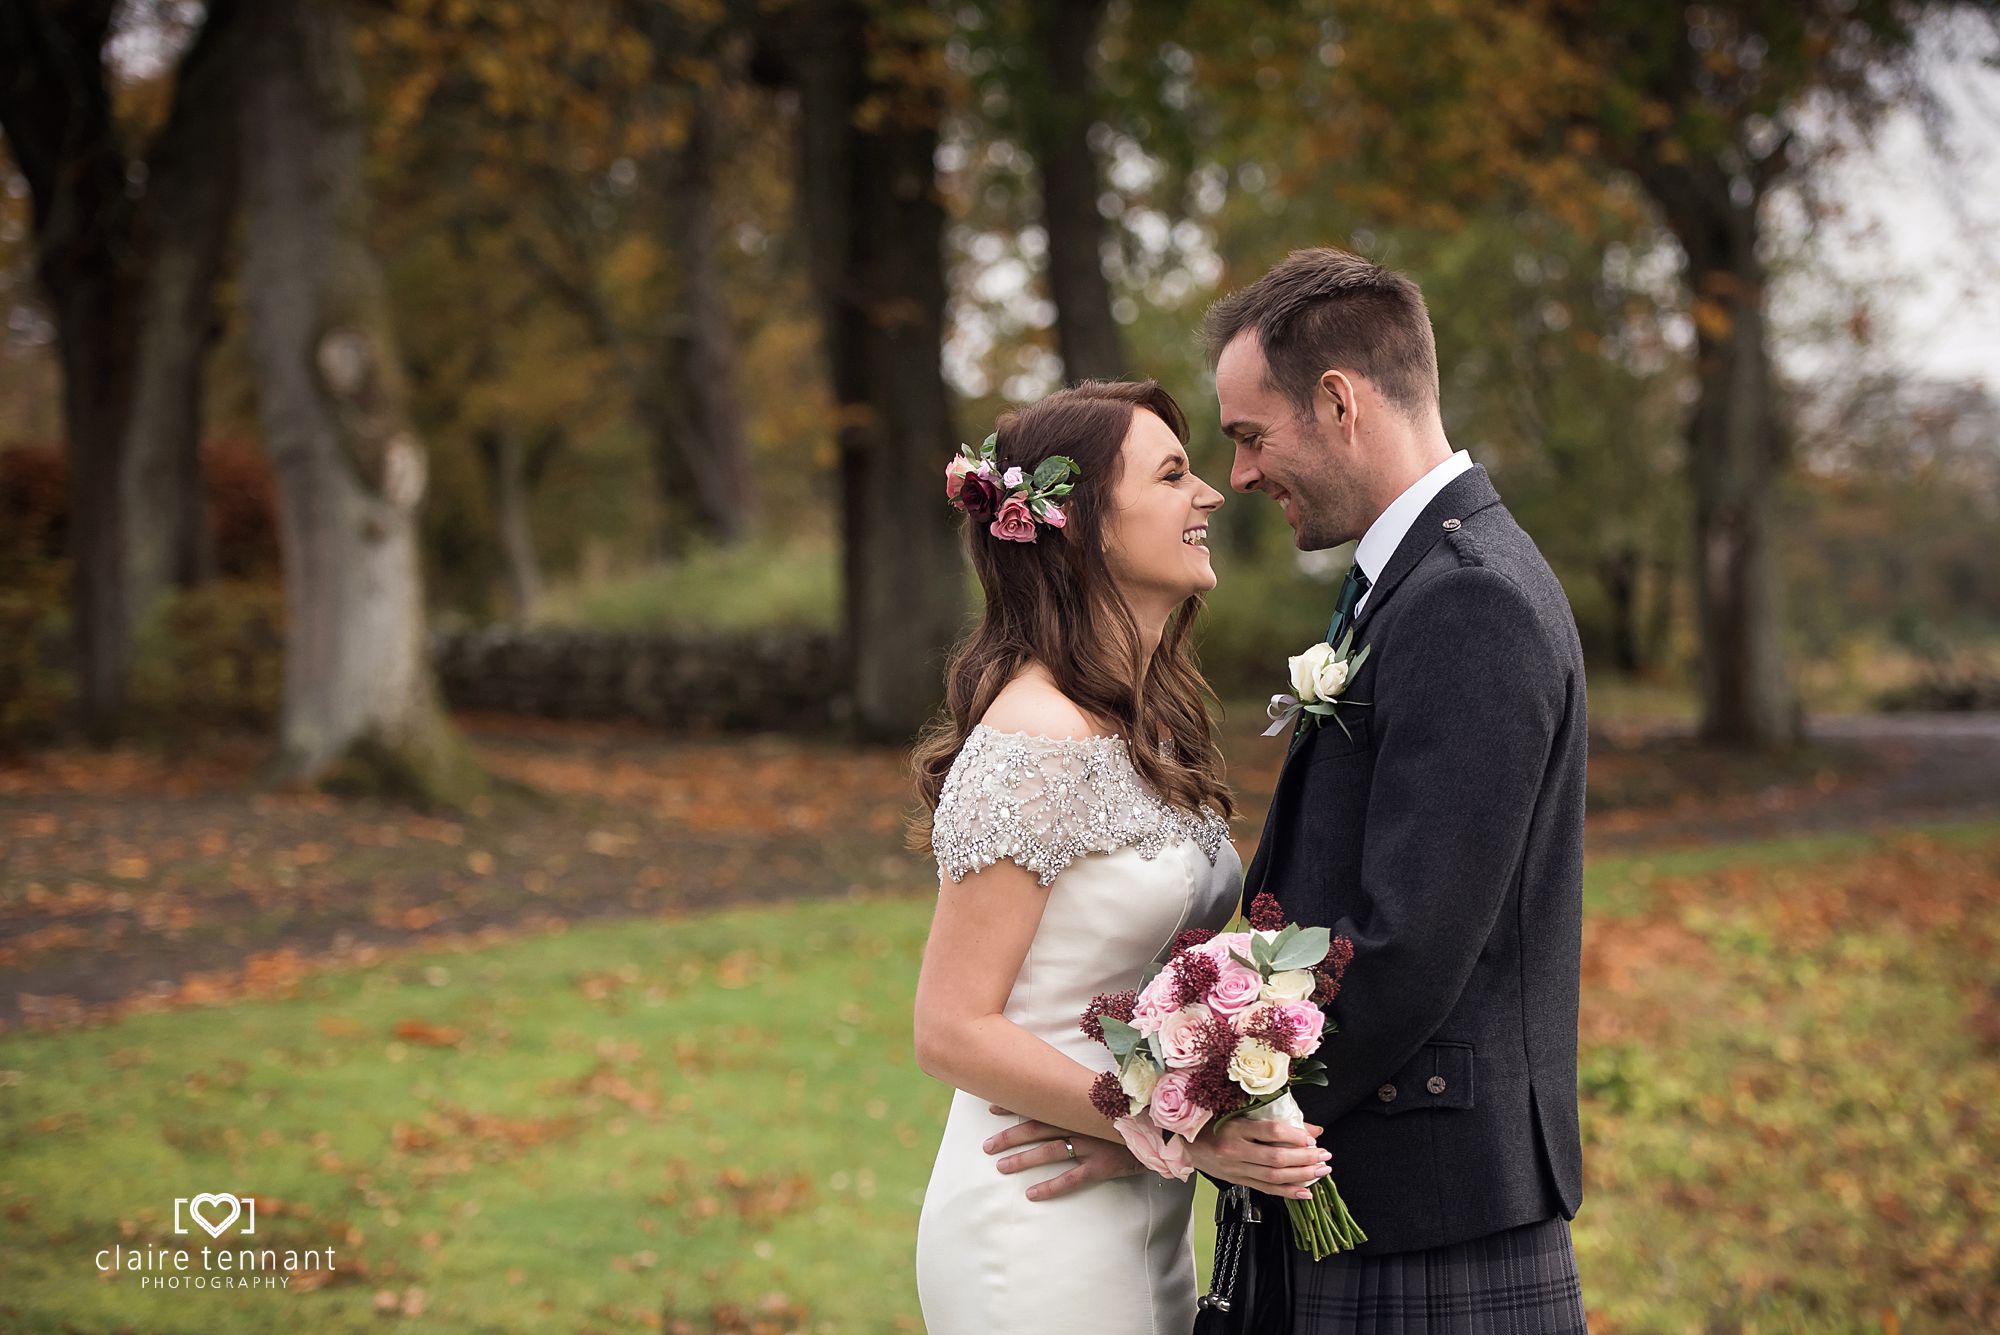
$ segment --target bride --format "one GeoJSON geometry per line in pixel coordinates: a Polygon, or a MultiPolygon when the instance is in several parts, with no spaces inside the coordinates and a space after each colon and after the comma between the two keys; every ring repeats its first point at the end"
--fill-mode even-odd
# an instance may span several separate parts
{"type": "MultiPolygon", "coordinates": [[[[1114,1069],[1109,1052],[1083,1035],[1078,1018],[1094,995],[1134,986],[1147,963],[1164,960],[1181,931],[1223,926],[1239,904],[1242,866],[1227,836],[1232,808],[1188,636],[1203,593],[1217,582],[1203,539],[1223,496],[1190,471],[1183,412],[1158,384],[1086,382],[1002,417],[994,437],[947,468],[947,497],[968,516],[968,548],[984,593],[985,614],[947,666],[947,712],[919,744],[915,766],[927,816],[917,832],[937,856],[941,887],[916,993],[914,1037],[920,1067],[956,1089],[920,1217],[916,1261],[922,1316],[931,1335],[1185,1334],[1194,1324],[1196,1290],[1190,1228],[1193,1185],[1143,1171],[1088,1093],[1097,1073],[1114,1069]]],[[[1302,1187],[1319,1173],[1320,1151],[1299,1147],[1269,1178],[1302,1187]]]]}

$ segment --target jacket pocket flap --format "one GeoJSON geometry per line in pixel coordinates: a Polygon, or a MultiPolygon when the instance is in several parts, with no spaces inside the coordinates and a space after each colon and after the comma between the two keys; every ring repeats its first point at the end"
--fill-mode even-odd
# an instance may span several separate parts
{"type": "Polygon", "coordinates": [[[1468,1109],[1474,1106],[1474,1049],[1469,1043],[1433,1042],[1427,1043],[1390,1081],[1379,1087],[1363,1105],[1385,1116],[1426,1108],[1468,1109]]]}

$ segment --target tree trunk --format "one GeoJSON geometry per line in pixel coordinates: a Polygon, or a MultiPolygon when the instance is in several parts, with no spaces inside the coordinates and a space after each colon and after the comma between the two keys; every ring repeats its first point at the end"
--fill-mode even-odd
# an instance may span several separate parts
{"type": "MultiPolygon", "coordinates": [[[[103,481],[119,476],[121,439],[130,415],[133,357],[131,329],[123,320],[125,276],[107,254],[102,273],[76,273],[45,285],[52,294],[64,391],[64,416],[68,440],[73,637],[78,675],[79,723],[94,742],[107,743],[122,729],[132,651],[132,604],[127,591],[126,536],[120,489],[103,481]]],[[[85,247],[64,258],[81,268],[92,263],[85,247]]]]}
{"type": "Polygon", "coordinates": [[[1647,623],[1647,641],[1646,658],[1649,663],[1662,663],[1668,660],[1672,650],[1676,590],[1684,572],[1677,561],[1659,558],[1649,563],[1651,575],[1652,596],[1647,623]]]}
{"type": "Polygon", "coordinates": [[[1128,366],[1103,267],[1105,224],[1098,208],[1101,181],[1088,134],[1095,119],[1095,48],[1107,0],[1032,0],[1032,43],[1047,85],[1024,111],[1042,184],[1042,217],[1048,240],[1049,283],[1056,312],[1058,347],[1068,380],[1126,378],[1128,366]]]}
{"type": "Polygon", "coordinates": [[[214,149],[233,138],[241,36],[234,0],[211,0],[202,32],[181,65],[170,117],[149,155],[138,242],[145,254],[134,313],[138,343],[133,403],[122,452],[131,612],[136,625],[170,584],[193,586],[214,577],[215,559],[201,468],[204,363],[216,333],[213,291],[221,272],[236,200],[236,157],[214,149]]]}
{"type": "Polygon", "coordinates": [[[701,526],[722,543],[735,543],[747,535],[753,515],[754,499],[741,409],[734,327],[718,265],[716,198],[718,116],[709,99],[696,99],[687,142],[677,156],[674,198],[670,203],[671,249],[679,261],[680,302],[667,339],[668,387],[678,402],[670,448],[676,450],[701,526]]]}
{"type": "Polygon", "coordinates": [[[232,195],[228,156],[212,153],[230,114],[228,83],[237,18],[235,0],[212,0],[197,40],[181,64],[169,117],[147,160],[144,195],[133,198],[123,134],[115,122],[102,54],[115,2],[76,0],[61,7],[23,0],[0,6],[0,47],[10,59],[0,73],[0,128],[33,196],[37,275],[56,322],[70,475],[72,606],[80,723],[93,740],[107,741],[120,729],[135,627],[168,581],[198,574],[206,532],[199,466],[200,389],[212,290],[225,242],[232,195]]]}
{"type": "Polygon", "coordinates": [[[1702,659],[1700,737],[1710,743],[1746,749],[1783,750],[1803,739],[1803,719],[1787,675],[1774,508],[1776,485],[1789,456],[1787,427],[1781,414],[1768,345],[1766,275],[1757,254],[1759,195],[1740,203],[1731,196],[1731,180],[1718,166],[1657,164],[1646,179],[1686,254],[1696,334],[1697,397],[1687,427],[1690,474],[1695,502],[1696,585],[1702,659]]]}
{"type": "Polygon", "coordinates": [[[800,7],[787,35],[801,95],[801,202],[835,394],[842,497],[846,627],[857,729],[871,740],[906,740],[929,718],[941,696],[941,653],[959,629],[963,612],[962,563],[950,510],[941,500],[942,467],[956,438],[940,366],[945,297],[942,249],[944,214],[933,176],[941,102],[936,90],[873,81],[871,69],[923,68],[922,55],[887,25],[869,32],[867,7],[855,0],[816,0],[800,7]]]}
{"type": "Polygon", "coordinates": [[[427,473],[426,453],[407,420],[406,395],[380,266],[365,245],[364,102],[343,0],[260,0],[254,11],[240,126],[247,232],[245,283],[261,419],[278,482],[287,607],[285,675],[275,778],[297,781],[339,781],[450,804],[481,785],[477,769],[440,706],[426,645],[417,517],[427,473]]]}
{"type": "Polygon", "coordinates": [[[1637,593],[1640,558],[1636,548],[1625,547],[1598,560],[1598,573],[1609,603],[1612,617],[1612,649],[1614,665],[1619,672],[1628,675],[1637,675],[1642,666],[1637,617],[1637,593]]]}
{"type": "Polygon", "coordinates": [[[107,0],[50,11],[44,3],[0,3],[0,48],[9,54],[0,71],[0,125],[15,161],[30,186],[34,216],[36,271],[56,325],[69,472],[72,633],[77,666],[78,722],[94,741],[110,741],[122,723],[131,654],[131,603],[126,591],[126,532],[118,479],[121,444],[131,409],[135,339],[129,318],[133,277],[129,248],[132,207],[126,188],[126,166],[100,55],[114,6],[107,0]]]}
{"type": "MultiPolygon", "coordinates": [[[[1697,583],[1703,650],[1701,734],[1706,741],[1755,749],[1781,749],[1796,744],[1803,736],[1803,721],[1787,675],[1774,508],[1779,448],[1762,300],[1739,305],[1731,333],[1699,340],[1700,386],[1689,432],[1696,510],[1697,583]]],[[[1739,282],[1762,282],[1762,272],[1730,275],[1739,282]]]]}
{"type": "Polygon", "coordinates": [[[689,148],[703,164],[691,169],[686,154],[662,154],[655,160],[681,193],[696,196],[669,203],[668,240],[682,267],[683,289],[674,309],[663,313],[651,340],[631,332],[607,303],[597,285],[588,244],[579,238],[566,238],[562,256],[554,256],[523,238],[517,252],[583,320],[595,345],[608,352],[650,446],[655,485],[666,517],[655,548],[663,555],[683,552],[698,531],[730,543],[747,534],[754,507],[736,372],[735,341],[715,260],[713,203],[714,165],[691,141],[689,148]]]}
{"type": "Polygon", "coordinates": [[[517,427],[504,424],[484,433],[481,444],[488,466],[500,546],[516,621],[525,624],[533,618],[543,592],[544,580],[532,534],[529,501],[531,491],[528,452],[517,427]]]}

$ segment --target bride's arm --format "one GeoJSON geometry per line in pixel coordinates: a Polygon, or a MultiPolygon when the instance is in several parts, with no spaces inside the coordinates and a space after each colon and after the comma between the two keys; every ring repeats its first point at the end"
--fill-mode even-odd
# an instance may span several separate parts
{"type": "MultiPolygon", "coordinates": [[[[1038,926],[1048,891],[1025,868],[1005,860],[954,882],[943,882],[917,985],[914,1033],[918,1065],[928,1074],[1028,1120],[998,1133],[986,1144],[990,1155],[1045,1143],[1067,1131],[1110,1143],[1078,1150],[1080,1164],[1070,1174],[1030,1187],[1029,1197],[1043,1200],[1066,1194],[1099,1177],[1123,1176],[1142,1170],[1111,1123],[1091,1103],[1088,1092],[1097,1074],[1008,1019],[1002,1012],[1038,926]]],[[[1278,1123],[1235,1120],[1218,1136],[1203,1136],[1192,1149],[1196,1166],[1209,1174],[1275,1194],[1302,1195],[1326,1158],[1306,1131],[1278,1123]]],[[[1000,1171],[1012,1171],[1068,1157],[1051,1148],[1000,1159],[1000,1171]]]]}
{"type": "Polygon", "coordinates": [[[913,1034],[918,1064],[929,1075],[1024,1116],[1077,1133],[1119,1142],[1117,1130],[1092,1106],[1088,1091],[1097,1074],[1002,1014],[1037,928],[1049,893],[1034,874],[1011,860],[1003,860],[955,881],[943,880],[917,986],[913,1034]]]}

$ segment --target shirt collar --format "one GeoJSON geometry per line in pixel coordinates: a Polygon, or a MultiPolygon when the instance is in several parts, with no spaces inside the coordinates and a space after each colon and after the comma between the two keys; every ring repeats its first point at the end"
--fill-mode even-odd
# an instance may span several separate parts
{"type": "Polygon", "coordinates": [[[1456,450],[1405,489],[1372,523],[1357,545],[1355,559],[1372,585],[1380,576],[1411,526],[1433,498],[1458,475],[1473,466],[1468,452],[1462,448],[1456,450]]]}

